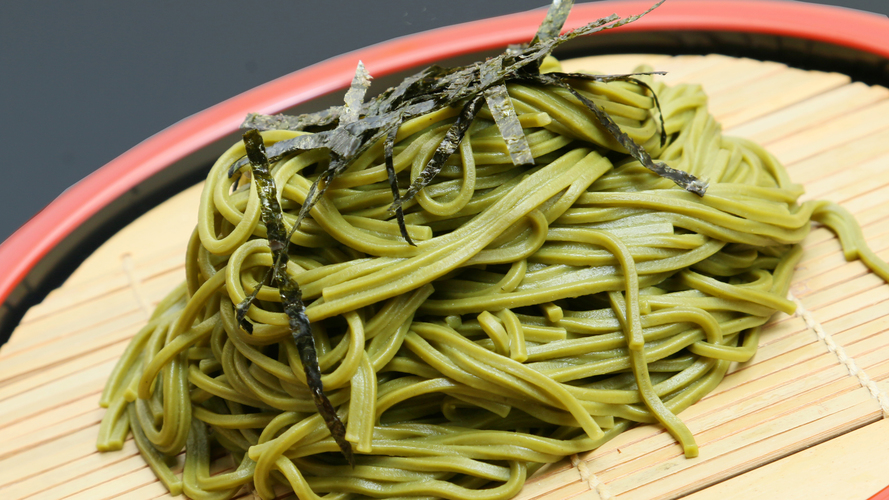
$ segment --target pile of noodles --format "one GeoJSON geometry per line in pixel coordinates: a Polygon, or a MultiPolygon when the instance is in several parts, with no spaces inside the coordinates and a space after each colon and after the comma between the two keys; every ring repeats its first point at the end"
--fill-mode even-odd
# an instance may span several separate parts
{"type": "MultiPolygon", "coordinates": [[[[628,155],[566,89],[512,83],[508,90],[536,164],[515,167],[491,114],[484,108],[440,175],[404,207],[408,231],[416,247],[406,244],[389,210],[392,200],[380,142],[332,183],[293,237],[287,271],[301,286],[318,351],[324,389],[343,422],[355,453],[356,467],[348,466],[314,404],[276,287],[263,286],[248,313],[254,332],[239,328],[234,307],[253,291],[273,262],[249,168],[230,179],[226,171],[246,153],[243,143],[234,144],[212,167],[202,194],[198,226],[188,246],[185,283],[160,303],[148,324],[135,337],[110,378],[101,401],[108,408],[99,436],[99,449],[119,449],[130,430],[149,465],[171,491],[197,499],[227,499],[251,482],[264,500],[291,489],[301,498],[406,498],[497,499],[515,496],[533,470],[569,455],[589,451],[637,423],[661,423],[676,437],[688,457],[698,453],[692,436],[676,415],[718,385],[731,363],[747,361],[755,353],[761,327],[775,311],[794,312],[794,304],[784,297],[812,219],[839,232],[848,258],[859,256],[885,278],[888,269],[864,246],[860,231],[846,212],[827,202],[796,203],[802,192],[772,156],[751,141],[722,136],[699,86],[667,86],[642,76],[659,98],[668,141],[660,146],[660,123],[649,91],[631,82],[572,81],[572,86],[605,110],[626,133],[658,160],[710,182],[701,198],[650,172],[628,155]],[[173,457],[186,450],[181,478],[173,457]]],[[[394,162],[400,188],[405,189],[430,159],[460,109],[455,106],[404,122],[397,135],[394,162]]],[[[313,150],[273,162],[272,173],[289,230],[312,183],[330,162],[326,150],[313,150]]],[[[267,146],[302,132],[273,131],[262,133],[267,146]]]]}

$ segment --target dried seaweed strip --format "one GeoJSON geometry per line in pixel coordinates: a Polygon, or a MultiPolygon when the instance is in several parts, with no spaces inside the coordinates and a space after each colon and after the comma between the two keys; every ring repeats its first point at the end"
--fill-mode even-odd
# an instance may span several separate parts
{"type": "MultiPolygon", "coordinates": [[[[344,98],[345,105],[337,127],[328,133],[327,146],[331,151],[331,164],[323,177],[326,181],[318,195],[322,195],[331,179],[346,168],[351,159],[355,157],[357,152],[367,145],[369,137],[365,129],[352,129],[353,125],[358,122],[366,93],[370,85],[370,76],[360,60],[349,89],[344,98]]],[[[304,205],[308,205],[311,200],[307,198],[304,205]]]]}
{"type": "Polygon", "coordinates": [[[267,270],[263,280],[259,282],[253,293],[236,306],[238,324],[249,333],[253,332],[252,324],[246,320],[246,314],[264,284],[269,282],[273,276],[277,279],[280,272],[277,261],[282,261],[286,266],[287,246],[286,239],[283,244],[280,233],[284,231],[283,214],[277,198],[276,187],[271,176],[269,160],[265,152],[261,135],[255,130],[251,130],[244,134],[245,147],[252,169],[253,182],[255,183],[261,207],[261,219],[266,227],[270,248],[276,260],[275,265],[267,270]]]}
{"type": "Polygon", "coordinates": [[[442,83],[446,83],[447,86],[444,92],[444,100],[451,103],[456,102],[462,99],[470,96],[480,90],[475,84],[479,77],[479,65],[473,65],[464,70],[453,73],[446,76],[442,79],[442,83]]]}
{"type": "Polygon", "coordinates": [[[330,165],[310,187],[292,230],[291,235],[316,204],[318,199],[325,194],[332,180],[338,175],[345,171],[354,159],[359,157],[387,134],[386,130],[377,130],[373,135],[366,133],[352,144],[357,146],[346,154],[342,155],[332,151],[330,158],[330,165]]]}
{"type": "MultiPolygon", "coordinates": [[[[298,115],[265,115],[257,113],[250,113],[241,125],[241,129],[303,131],[309,127],[321,127],[330,125],[338,121],[348,107],[339,105],[317,112],[298,115]]],[[[367,120],[362,120],[358,122],[368,122],[363,125],[364,130],[388,123],[386,119],[391,113],[384,116],[379,116],[379,112],[393,109],[392,104],[398,101],[418,81],[428,76],[432,68],[426,68],[421,72],[406,79],[395,88],[391,88],[374,100],[361,106],[360,112],[368,116],[367,120]]],[[[368,86],[370,77],[362,64],[363,75],[368,86]]],[[[417,109],[415,113],[427,112],[432,108],[426,104],[422,109],[417,109]]],[[[273,157],[272,152],[268,153],[273,157]]]]}
{"type": "Polygon", "coordinates": [[[396,122],[400,122],[404,119],[426,114],[435,109],[436,105],[434,101],[428,100],[413,104],[407,105],[397,110],[378,115],[367,116],[350,123],[344,124],[343,127],[353,135],[361,134],[365,132],[391,128],[396,122]]]}
{"type": "Polygon", "coordinates": [[[269,130],[283,130],[302,131],[309,127],[318,127],[330,125],[339,119],[339,117],[343,110],[343,106],[334,106],[322,111],[294,116],[281,114],[273,115],[266,115],[255,113],[250,113],[240,127],[242,129],[254,129],[262,131],[269,130]]]}
{"type": "Polygon", "coordinates": [[[531,80],[539,83],[558,86],[566,89],[585,105],[597,118],[600,123],[628,152],[632,156],[648,169],[657,174],[672,181],[684,189],[700,196],[706,194],[707,182],[697,178],[691,174],[670,167],[663,163],[654,163],[648,153],[625,133],[619,127],[608,114],[599,108],[595,103],[573,88],[557,76],[548,75],[539,75],[531,80]]]}
{"type": "MultiPolygon", "coordinates": [[[[332,130],[298,136],[277,142],[269,147],[267,151],[268,157],[272,162],[289,155],[320,148],[328,148],[333,152],[342,156],[354,156],[357,151],[361,151],[366,142],[362,135],[369,130],[375,130],[382,124],[397,118],[398,112],[391,116],[378,118],[374,120],[369,119],[367,124],[362,125],[363,119],[356,122],[343,124],[332,130]]],[[[228,172],[230,177],[250,162],[244,157],[233,163],[228,172]]],[[[417,106],[411,110],[422,114],[430,106],[417,106]]]]}
{"type": "Polygon", "coordinates": [[[530,45],[518,54],[513,56],[513,62],[504,69],[504,77],[509,76],[533,75],[538,73],[539,63],[557,47],[563,43],[581,34],[589,34],[604,29],[610,23],[620,20],[617,15],[613,14],[612,15],[598,19],[582,27],[555,38],[539,41],[530,45]],[[530,70],[525,67],[531,65],[530,70]]]}
{"type": "MultiPolygon", "coordinates": [[[[354,133],[349,126],[358,121],[364,102],[365,95],[370,85],[370,76],[364,67],[363,62],[359,61],[349,89],[345,95],[343,112],[340,117],[338,126],[328,134],[327,146],[332,152],[331,169],[336,164],[347,162],[364,143],[363,131],[354,133]],[[343,158],[334,157],[339,156],[343,158]]],[[[329,181],[333,177],[326,179],[329,181]]]]}
{"type": "MultiPolygon", "coordinates": [[[[277,142],[269,147],[267,153],[270,160],[275,161],[287,155],[320,148],[328,148],[340,155],[354,155],[366,141],[359,137],[366,132],[388,127],[403,116],[412,117],[427,113],[435,108],[435,103],[428,101],[410,105],[401,110],[380,115],[364,117],[352,122],[344,123],[336,129],[299,136],[277,142]]],[[[230,177],[249,162],[248,161],[246,157],[234,163],[228,172],[230,177]]]]}
{"type": "Polygon", "coordinates": [[[558,37],[574,4],[573,0],[554,0],[550,6],[544,19],[539,27],[535,36],[531,43],[532,45],[542,40],[548,40],[558,37]]]}
{"type": "Polygon", "coordinates": [[[606,83],[617,81],[624,81],[633,83],[649,91],[652,97],[656,109],[658,113],[658,117],[660,124],[660,144],[662,148],[666,143],[667,136],[663,119],[663,114],[657,94],[650,85],[645,82],[633,77],[637,76],[660,75],[665,75],[666,71],[654,71],[652,72],[645,72],[610,75],[597,75],[581,73],[566,73],[556,72],[548,74],[563,78],[573,78],[589,80],[606,83]]]}
{"type": "MultiPolygon", "coordinates": [[[[346,430],[335,409],[328,398],[324,393],[314,340],[311,333],[298,337],[294,335],[296,346],[305,372],[307,384],[312,392],[314,402],[327,427],[342,453],[352,467],[355,468],[355,460],[351,445],[345,438],[346,430]]],[[[285,305],[285,311],[288,315],[291,331],[295,331],[294,328],[310,327],[301,302],[302,314],[296,317],[290,315],[290,311],[285,305]],[[306,323],[301,323],[304,318],[306,323]]],[[[282,290],[282,301],[285,294],[282,290]]]]}
{"type": "MultiPolygon", "coordinates": [[[[357,136],[369,131],[375,131],[384,128],[388,128],[388,126],[398,120],[405,111],[394,111],[380,115],[368,116],[352,122],[344,124],[343,128],[351,134],[357,136]]],[[[431,106],[427,106],[422,109],[431,109],[431,106]]]]}
{"type": "Polygon", "coordinates": [[[503,63],[506,58],[502,56],[487,59],[479,68],[479,88],[486,89],[498,81],[500,73],[502,72],[503,63]]]}
{"type": "Polygon", "coordinates": [[[419,72],[406,78],[395,87],[390,88],[385,91],[376,98],[370,101],[366,107],[365,114],[369,116],[377,115],[388,112],[398,107],[403,103],[419,95],[423,95],[423,91],[428,85],[427,80],[445,69],[435,65],[426,68],[419,72]]]}
{"type": "MultiPolygon", "coordinates": [[[[265,152],[262,138],[257,130],[249,130],[244,135],[244,141],[248,158],[253,169],[253,181],[256,185],[260,200],[262,220],[266,227],[269,244],[275,263],[271,270],[278,287],[284,311],[288,317],[290,329],[298,350],[304,369],[308,386],[312,391],[315,404],[346,459],[354,467],[354,458],[350,443],[345,440],[345,428],[332,405],[324,393],[311,326],[306,314],[301,291],[296,281],[290,277],[286,270],[289,242],[281,208],[277,200],[276,186],[271,175],[269,160],[265,152]]],[[[239,321],[245,321],[244,316],[252,301],[249,297],[237,306],[239,321]]],[[[253,300],[260,287],[258,285],[252,296],[253,300]]]]}
{"type": "Polygon", "coordinates": [[[478,95],[465,104],[455,123],[449,128],[444,138],[430,160],[413,182],[403,197],[392,204],[390,210],[397,210],[405,201],[409,201],[422,189],[431,182],[440,171],[449,157],[455,152],[474,118],[483,104],[482,95],[478,95]]]}
{"type": "Polygon", "coordinates": [[[351,85],[344,98],[345,105],[339,121],[347,123],[357,120],[361,111],[366,93],[370,85],[370,76],[362,62],[363,61],[359,61],[351,85]]]}
{"type": "Polygon", "coordinates": [[[572,73],[556,72],[546,73],[563,78],[573,78],[597,81],[605,83],[615,81],[626,81],[631,77],[638,76],[661,75],[666,75],[667,71],[652,71],[650,72],[639,72],[620,74],[611,74],[607,75],[587,73],[572,73]]]}
{"type": "Polygon", "coordinates": [[[398,226],[402,236],[407,243],[412,246],[416,246],[409,236],[404,219],[403,207],[401,206],[399,189],[398,188],[393,158],[395,138],[399,127],[397,123],[387,135],[384,145],[384,150],[385,164],[388,180],[393,196],[393,203],[398,205],[395,211],[398,226]]]}
{"type": "Polygon", "coordinates": [[[299,227],[304,219],[312,209],[317,199],[316,194],[319,184],[323,182],[325,183],[322,189],[327,185],[327,177],[322,175],[312,183],[306,195],[305,201],[301,207],[296,220],[288,236],[288,241],[299,227]]]}
{"type": "Polygon", "coordinates": [[[660,145],[661,147],[665,146],[667,138],[663,114],[658,97],[653,88],[644,81],[631,77],[627,77],[626,81],[634,83],[649,91],[651,95],[658,114],[658,118],[660,125],[660,145]]]}
{"type": "Polygon", "coordinates": [[[453,80],[457,73],[475,71],[477,63],[466,67],[451,68],[436,66],[431,67],[432,71],[424,78],[416,83],[416,85],[411,89],[415,92],[411,95],[406,95],[404,99],[413,101],[419,98],[424,100],[433,97],[442,105],[446,105],[450,104],[442,98],[443,92],[453,80]]]}
{"type": "MultiPolygon", "coordinates": [[[[341,107],[333,107],[326,110],[333,114],[338,109],[338,116],[339,124],[335,129],[298,137],[275,143],[268,151],[268,158],[275,160],[292,153],[325,147],[342,156],[351,156],[363,143],[360,133],[354,133],[345,126],[357,121],[364,103],[364,97],[370,84],[370,77],[361,61],[359,61],[352,83],[344,98],[345,105],[341,107]]],[[[229,169],[229,177],[233,175],[249,161],[243,157],[229,169]]],[[[302,114],[297,120],[307,116],[302,114]]]]}
{"type": "Polygon", "coordinates": [[[341,126],[329,133],[326,146],[330,149],[332,153],[340,156],[349,157],[361,146],[363,142],[360,134],[352,134],[345,126],[341,126]]]}
{"type": "MultiPolygon", "coordinates": [[[[287,155],[319,148],[327,147],[328,139],[329,135],[327,131],[322,133],[301,135],[293,138],[277,142],[269,147],[267,152],[267,156],[270,161],[275,161],[287,155]]],[[[246,156],[233,163],[228,172],[229,177],[233,176],[242,168],[250,163],[246,156]]]]}
{"type": "MultiPolygon", "coordinates": [[[[661,4],[659,3],[644,13],[623,19],[614,14],[594,21],[582,27],[553,38],[543,39],[535,38],[530,45],[519,48],[512,48],[498,57],[507,63],[501,69],[491,81],[506,80],[517,78],[527,75],[534,75],[539,74],[539,65],[546,56],[550,55],[553,49],[566,42],[578,36],[585,35],[620,26],[635,21],[661,4]]],[[[464,73],[474,70],[473,66],[462,69],[464,73]]],[[[478,88],[477,91],[482,91],[486,88],[478,88]]]]}
{"type": "MultiPolygon", "coordinates": [[[[563,43],[578,36],[586,35],[608,29],[617,28],[636,21],[643,17],[664,3],[665,0],[660,0],[655,4],[644,12],[618,20],[614,23],[607,26],[593,26],[596,22],[591,23],[583,27],[579,28],[559,37],[561,39],[559,43],[563,43]]],[[[617,17],[613,15],[608,17],[617,17]]]]}
{"type": "Polygon", "coordinates": [[[506,86],[502,83],[486,90],[484,94],[488,107],[492,114],[495,122],[506,144],[513,164],[518,165],[534,165],[534,159],[520,122],[507,92],[506,86]]]}
{"type": "Polygon", "coordinates": [[[388,89],[375,99],[370,102],[368,106],[368,114],[378,114],[381,112],[387,112],[399,107],[403,103],[419,95],[423,95],[423,91],[428,85],[428,79],[441,72],[443,68],[433,65],[405,79],[395,87],[388,89]]]}
{"type": "MultiPolygon", "coordinates": [[[[278,232],[283,232],[283,214],[277,198],[275,184],[271,176],[269,162],[265,153],[261,135],[256,130],[250,130],[244,136],[244,142],[252,168],[252,175],[261,206],[261,218],[267,230],[270,249],[276,257],[280,254],[282,248],[279,238],[275,238],[278,232]]],[[[249,333],[253,331],[252,325],[246,318],[247,311],[256,298],[264,283],[268,282],[275,273],[274,267],[268,270],[264,278],[253,291],[253,293],[236,306],[237,319],[242,328],[249,333]]]]}

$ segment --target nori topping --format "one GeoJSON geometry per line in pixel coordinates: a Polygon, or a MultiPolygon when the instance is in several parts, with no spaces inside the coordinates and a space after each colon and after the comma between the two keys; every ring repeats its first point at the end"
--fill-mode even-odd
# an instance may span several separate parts
{"type": "Polygon", "coordinates": [[[558,37],[574,3],[573,0],[554,0],[548,10],[545,18],[539,27],[537,33],[531,43],[532,45],[542,40],[549,40],[558,37]]]}
{"type": "Polygon", "coordinates": [[[495,122],[507,146],[513,165],[534,165],[534,160],[528,143],[504,84],[500,84],[487,89],[484,94],[488,107],[492,114],[495,122]]]}
{"type": "Polygon", "coordinates": [[[595,75],[583,73],[569,73],[555,72],[547,74],[558,76],[562,78],[573,78],[591,80],[605,83],[615,81],[625,81],[633,83],[642,87],[651,93],[660,123],[660,144],[662,148],[665,145],[667,137],[663,120],[663,115],[657,94],[647,83],[634,77],[636,76],[657,75],[666,75],[665,71],[655,71],[651,72],[646,72],[612,75],[595,75]]]}
{"type": "MultiPolygon", "coordinates": [[[[299,215],[300,222],[315,203],[316,196],[322,196],[333,178],[346,169],[353,160],[371,144],[382,139],[403,120],[465,101],[463,117],[474,118],[474,113],[466,114],[477,106],[480,94],[493,98],[499,91],[493,87],[502,87],[507,81],[533,79],[539,76],[539,64],[556,47],[576,37],[622,26],[638,19],[660,5],[662,0],[643,13],[622,19],[615,15],[604,17],[575,30],[559,35],[571,5],[570,1],[556,0],[550,9],[538,33],[530,44],[510,47],[503,54],[485,61],[458,68],[429,67],[410,77],[366,103],[361,102],[371,81],[363,65],[359,64],[346,98],[346,105],[295,119],[293,123],[300,126],[304,123],[333,123],[333,115],[337,124],[334,129],[279,142],[269,148],[269,157],[275,159],[309,149],[329,148],[332,156],[330,166],[316,181],[299,215]]],[[[417,191],[430,182],[440,167],[456,149],[462,135],[457,128],[442,141],[435,157],[400,201],[393,196],[393,209],[397,210],[405,200],[411,199],[417,191]]],[[[524,164],[526,158],[524,145],[528,142],[511,131],[514,126],[507,117],[498,121],[498,128],[506,129],[504,135],[515,163],[524,164]]],[[[630,75],[571,75],[565,77],[594,79],[600,81],[627,80],[648,87],[630,75]]],[[[689,181],[684,187],[693,186],[693,192],[703,193],[705,183],[689,181]]],[[[252,115],[251,122],[274,123],[275,118],[252,115]]],[[[654,165],[653,171],[671,178],[679,178],[670,171],[654,165]]],[[[243,158],[231,167],[230,176],[247,163],[243,158]]],[[[507,116],[492,109],[496,121],[507,116]]],[[[661,142],[665,143],[666,137],[661,125],[661,142]]],[[[626,149],[636,151],[641,149],[637,146],[626,149]]]]}
{"type": "Polygon", "coordinates": [[[443,167],[445,162],[457,149],[463,137],[483,104],[482,95],[477,95],[472,100],[465,104],[455,123],[448,130],[444,138],[430,160],[412,183],[405,195],[400,199],[393,202],[392,209],[396,210],[401,207],[403,202],[410,200],[438,174],[443,167]]]}
{"type": "Polygon", "coordinates": [[[667,136],[664,123],[662,110],[656,92],[644,81],[629,76],[625,78],[625,80],[634,83],[644,88],[650,92],[656,109],[658,113],[658,118],[660,122],[660,146],[662,147],[666,144],[667,136]]]}
{"type": "Polygon", "coordinates": [[[495,82],[497,81],[499,76],[502,71],[503,58],[498,57],[496,58],[491,58],[482,63],[479,69],[479,86],[483,88],[487,88],[495,82]]]}
{"type": "MultiPolygon", "coordinates": [[[[518,123],[513,118],[504,95],[505,83],[514,80],[527,80],[557,85],[568,89],[593,111],[606,130],[637,159],[653,172],[672,180],[689,191],[703,196],[707,184],[687,173],[653,162],[645,150],[622,132],[608,115],[565,83],[562,78],[581,78],[605,82],[618,80],[631,81],[652,91],[648,85],[630,75],[540,74],[538,65],[556,47],[576,37],[622,26],[638,19],[661,5],[662,0],[643,13],[622,19],[615,15],[605,17],[559,36],[572,4],[571,0],[554,0],[534,39],[528,44],[510,46],[503,54],[485,61],[458,68],[429,67],[407,78],[368,102],[363,101],[371,79],[360,61],[343,106],[335,106],[320,112],[294,117],[250,115],[245,123],[266,126],[280,124],[296,131],[306,127],[336,124],[335,128],[278,142],[269,148],[268,157],[273,160],[311,149],[328,148],[331,158],[329,166],[312,185],[287,241],[335,177],[348,168],[352,161],[378,141],[394,137],[400,123],[407,119],[463,102],[463,108],[460,117],[443,140],[433,157],[403,197],[399,196],[389,164],[391,160],[391,147],[387,162],[387,172],[393,192],[393,209],[402,235],[408,244],[412,244],[403,221],[402,204],[430,182],[457,147],[485,97],[508,148],[513,162],[517,164],[532,163],[530,149],[518,123]]],[[[249,162],[243,157],[229,168],[230,177],[249,162]]],[[[665,144],[666,136],[661,113],[661,145],[665,144]]],[[[652,90],[655,106],[660,110],[659,100],[652,90]]]]}
{"type": "MultiPolygon", "coordinates": [[[[253,331],[245,316],[263,283],[276,282],[317,408],[346,458],[354,465],[351,447],[345,439],[345,429],[323,391],[313,338],[298,285],[286,272],[287,252],[292,235],[335,177],[347,169],[352,162],[376,143],[383,141],[387,174],[393,197],[392,205],[402,236],[408,244],[413,245],[404,222],[402,204],[430,183],[456,149],[482,105],[487,102],[513,161],[516,165],[533,163],[528,144],[506,92],[505,84],[511,81],[528,81],[566,88],[594,113],[604,128],[635,158],[652,171],[699,195],[704,195],[706,183],[689,174],[652,161],[650,156],[615,124],[609,115],[565,82],[564,78],[580,78],[606,82],[618,80],[630,81],[651,90],[649,86],[630,75],[539,74],[540,62],[558,46],[576,37],[622,26],[640,18],[660,5],[662,0],[641,14],[621,19],[615,15],[604,17],[563,35],[559,34],[573,4],[573,0],[554,0],[534,39],[528,44],[512,45],[502,54],[482,62],[456,68],[431,66],[411,76],[367,102],[363,100],[370,84],[370,76],[360,61],[343,106],[335,106],[322,111],[298,116],[250,114],[244,122],[247,157],[237,160],[228,171],[232,177],[249,162],[261,201],[262,215],[275,263],[253,294],[237,306],[238,321],[246,331],[253,331]],[[431,159],[403,197],[399,193],[392,158],[397,131],[402,121],[450,106],[459,106],[463,109],[431,159]],[[286,232],[268,162],[319,147],[330,150],[330,165],[311,186],[290,233],[286,232]],[[285,129],[301,131],[311,127],[327,128],[321,131],[274,143],[266,152],[257,129],[285,129]]],[[[666,139],[661,115],[661,144],[666,139]]],[[[652,91],[655,106],[660,110],[659,101],[652,91]]]]}
{"type": "MultiPolygon", "coordinates": [[[[350,443],[345,440],[345,428],[332,405],[324,393],[311,326],[306,314],[301,292],[297,282],[286,272],[289,242],[281,208],[277,198],[275,182],[271,175],[269,160],[265,152],[262,136],[255,130],[248,130],[243,137],[247,155],[252,168],[253,179],[259,196],[261,208],[261,218],[266,228],[269,245],[275,263],[270,270],[273,280],[277,283],[284,311],[288,317],[290,330],[295,342],[303,365],[307,383],[312,392],[315,404],[337,444],[348,461],[354,468],[354,458],[350,443]]],[[[260,282],[252,294],[237,306],[238,321],[248,332],[252,331],[252,327],[245,317],[247,311],[262,285],[260,282]]]]}
{"type": "Polygon", "coordinates": [[[342,110],[342,106],[335,106],[319,112],[306,114],[295,116],[279,114],[280,115],[265,115],[254,113],[249,114],[245,120],[241,125],[241,129],[254,129],[262,131],[269,130],[285,130],[302,131],[309,127],[319,127],[329,125],[337,121],[342,110]]]}
{"type": "Polygon", "coordinates": [[[526,79],[539,84],[558,86],[566,89],[570,92],[594,114],[601,124],[628,152],[634,158],[651,171],[674,182],[681,187],[700,196],[704,195],[707,187],[707,183],[686,172],[672,168],[663,163],[654,163],[649,154],[626,134],[620,128],[606,112],[602,110],[592,101],[563,81],[558,75],[546,74],[528,78],[526,79]]]}
{"type": "MultiPolygon", "coordinates": [[[[614,15],[604,17],[575,30],[559,35],[573,2],[565,0],[554,0],[537,34],[530,44],[511,47],[499,56],[460,68],[429,67],[401,82],[397,87],[391,88],[366,104],[360,104],[370,82],[364,66],[360,63],[346,97],[346,105],[294,119],[293,123],[301,127],[306,123],[333,123],[332,119],[336,114],[337,128],[306,137],[299,137],[277,143],[269,149],[269,156],[274,159],[304,150],[325,147],[343,158],[339,161],[331,161],[331,169],[320,179],[327,183],[348,166],[358,150],[360,141],[375,141],[386,136],[391,129],[405,119],[452,105],[467,98],[473,103],[479,94],[486,93],[486,98],[498,95],[496,88],[511,80],[532,78],[540,75],[538,68],[541,61],[558,46],[576,37],[625,25],[638,19],[660,5],[663,0],[641,14],[621,19],[614,15]]],[[[510,149],[511,158],[518,164],[527,163],[522,152],[527,141],[519,139],[519,134],[509,133],[511,129],[508,118],[501,127],[507,128],[503,138],[514,147],[510,149]]],[[[565,77],[593,79],[599,81],[627,80],[648,87],[630,75],[590,75],[566,74],[565,77]]],[[[276,123],[275,118],[251,115],[250,123],[276,123]]],[[[438,151],[454,151],[452,137],[446,137],[438,151]]],[[[431,179],[428,175],[436,170],[431,161],[420,184],[426,186],[431,179]]],[[[231,168],[231,175],[247,162],[242,159],[231,168]]],[[[312,197],[306,204],[310,210],[315,201],[312,197]]],[[[665,142],[666,137],[661,125],[661,142],[665,142]]],[[[404,199],[410,199],[415,193],[409,190],[404,199]]],[[[505,116],[492,109],[495,118],[505,116]]],[[[394,200],[393,209],[401,205],[394,200]]],[[[326,189],[323,185],[319,197],[326,189]]],[[[657,108],[660,104],[654,95],[657,108]]]]}
{"type": "Polygon", "coordinates": [[[384,155],[388,181],[393,195],[393,199],[398,205],[395,211],[400,231],[402,236],[409,245],[416,246],[412,241],[408,233],[404,220],[404,215],[400,200],[400,195],[397,183],[396,174],[394,169],[393,154],[395,138],[399,127],[395,126],[387,135],[384,145],[384,155]]]}

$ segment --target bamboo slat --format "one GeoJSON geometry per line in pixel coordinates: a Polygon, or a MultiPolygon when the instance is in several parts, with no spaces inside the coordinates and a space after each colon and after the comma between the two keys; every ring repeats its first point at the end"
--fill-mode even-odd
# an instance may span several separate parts
{"type": "MultiPolygon", "coordinates": [[[[542,470],[524,487],[520,499],[727,499],[745,497],[795,499],[827,497],[865,499],[889,484],[884,465],[889,461],[889,320],[889,287],[858,261],[847,262],[831,232],[816,227],[804,243],[804,256],[797,269],[789,297],[799,305],[795,315],[776,314],[763,333],[757,355],[749,362],[735,365],[714,392],[681,414],[700,445],[700,457],[686,460],[673,438],[657,425],[638,426],[592,452],[567,458],[542,470]]],[[[123,498],[137,500],[171,498],[142,460],[130,439],[121,452],[97,453],[94,445],[102,412],[97,403],[104,381],[126,344],[145,321],[155,304],[182,279],[184,248],[194,226],[200,185],[179,194],[125,228],[96,251],[64,284],[26,314],[7,345],[0,348],[0,498],[89,499],[123,498]]],[[[889,168],[889,90],[851,81],[845,75],[798,70],[776,63],[719,56],[617,55],[566,61],[566,70],[593,69],[607,73],[625,73],[644,63],[667,72],[666,83],[699,82],[710,95],[711,108],[727,133],[750,138],[763,144],[786,165],[792,179],[807,186],[807,197],[840,202],[857,217],[872,248],[884,259],[889,259],[889,168]]],[[[240,498],[253,498],[246,489],[240,498]]]]}

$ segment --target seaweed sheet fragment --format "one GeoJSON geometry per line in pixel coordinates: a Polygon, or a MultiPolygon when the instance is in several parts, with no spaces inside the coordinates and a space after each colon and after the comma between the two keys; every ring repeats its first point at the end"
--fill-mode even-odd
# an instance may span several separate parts
{"type": "MultiPolygon", "coordinates": [[[[248,158],[252,167],[253,179],[259,196],[261,207],[261,218],[266,227],[269,244],[275,263],[271,270],[273,274],[272,278],[277,284],[284,311],[288,318],[289,326],[303,366],[307,384],[312,392],[314,403],[340,449],[350,464],[354,467],[354,458],[350,444],[345,438],[346,429],[324,392],[314,339],[312,335],[311,325],[306,314],[301,291],[295,280],[286,272],[286,265],[289,259],[287,253],[287,233],[280,204],[277,199],[275,184],[270,172],[270,167],[261,135],[255,130],[248,130],[243,137],[248,158]]],[[[262,286],[261,282],[255,289],[251,299],[246,300],[237,305],[237,316],[239,324],[248,332],[252,332],[252,325],[245,319],[246,311],[262,286]]]]}
{"type": "MultiPolygon", "coordinates": [[[[619,27],[637,20],[662,4],[661,0],[643,13],[623,18],[613,15],[601,18],[577,29],[560,34],[574,0],[554,0],[532,41],[526,44],[512,45],[501,55],[462,67],[450,68],[431,66],[405,79],[398,85],[367,101],[365,97],[371,79],[363,64],[359,63],[342,105],[298,116],[250,114],[242,124],[247,154],[229,168],[232,177],[249,164],[261,203],[263,222],[266,226],[274,263],[259,286],[237,306],[239,324],[248,332],[253,328],[245,316],[263,283],[277,285],[316,405],[345,457],[354,464],[351,446],[345,439],[344,427],[323,391],[314,343],[298,285],[286,272],[289,244],[294,233],[336,176],[346,170],[362,153],[382,140],[388,181],[393,195],[392,211],[406,244],[414,245],[407,232],[402,207],[434,179],[457,148],[476,115],[486,103],[505,142],[512,161],[516,165],[533,164],[530,148],[507,94],[506,84],[512,80],[564,87],[595,115],[602,127],[636,159],[651,171],[700,196],[705,194],[707,183],[687,173],[653,161],[644,148],[633,141],[606,112],[571,86],[570,81],[580,79],[602,82],[627,81],[644,87],[651,93],[660,116],[658,98],[649,86],[636,78],[640,74],[598,75],[571,73],[540,73],[540,64],[556,47],[576,37],[619,27]],[[402,196],[397,183],[392,159],[396,134],[403,121],[447,107],[461,107],[461,112],[430,159],[402,196]],[[318,148],[329,150],[330,164],[312,184],[290,232],[286,231],[280,206],[276,199],[274,182],[269,172],[269,162],[291,155],[318,148]],[[258,131],[273,129],[314,132],[275,143],[265,150],[258,131]]],[[[661,121],[661,145],[665,143],[666,135],[661,121]]]]}

